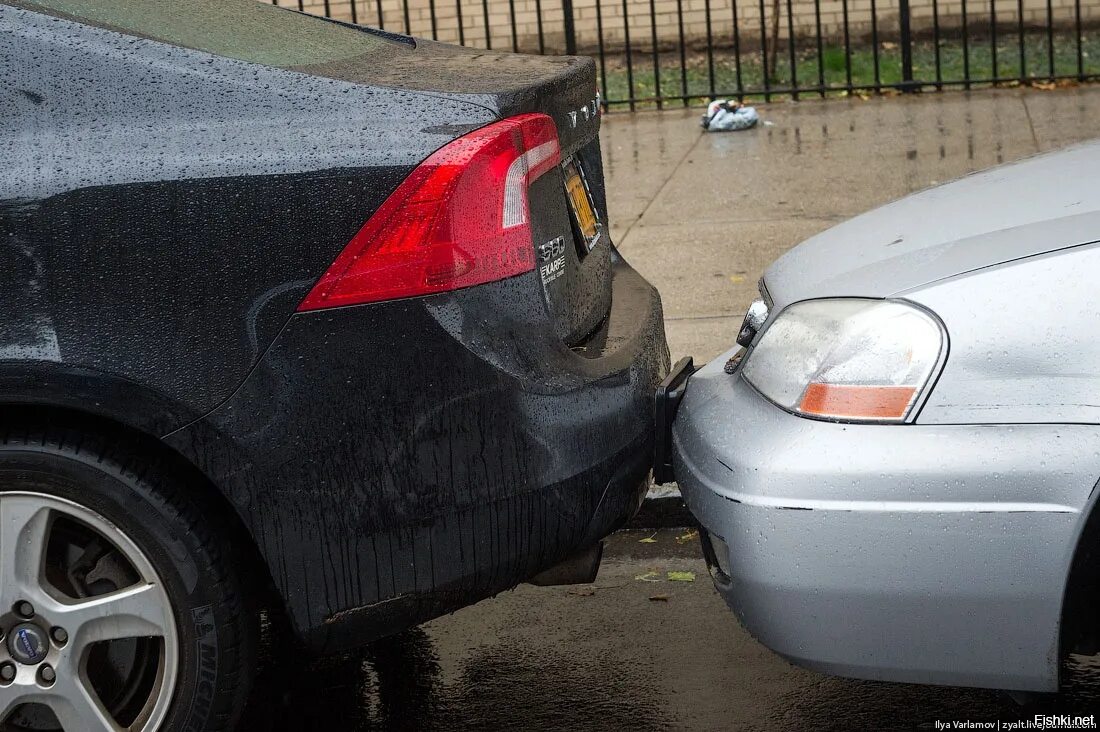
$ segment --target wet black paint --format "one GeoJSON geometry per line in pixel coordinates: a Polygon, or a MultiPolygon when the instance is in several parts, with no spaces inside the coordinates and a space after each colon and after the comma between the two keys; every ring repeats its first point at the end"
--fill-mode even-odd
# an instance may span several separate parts
{"type": "Polygon", "coordinates": [[[593,542],[621,524],[639,503],[652,449],[651,392],[668,366],[659,301],[654,290],[621,260],[615,265],[613,310],[594,339],[592,357],[581,356],[558,338],[532,273],[497,283],[432,297],[295,315],[233,398],[210,415],[167,439],[224,488],[251,530],[287,603],[293,624],[314,649],[352,646],[499,592],[593,542]]]}
{"type": "MultiPolygon", "coordinates": [[[[543,287],[537,271],[485,286],[430,297],[295,315],[296,305],[356,231],[416,164],[456,136],[506,115],[540,110],[555,117],[565,155],[577,154],[586,168],[597,208],[606,219],[594,107],[594,70],[590,61],[518,58],[429,45],[395,44],[395,60],[287,70],[224,58],[0,5],[0,64],[7,76],[0,90],[0,188],[0,404],[24,403],[80,409],[161,437],[202,471],[222,491],[255,541],[297,632],[315,652],[355,646],[506,589],[607,534],[635,510],[650,466],[652,389],[669,366],[659,296],[605,241],[552,286],[543,287]]],[[[555,170],[531,191],[535,237],[573,236],[561,173],[555,170]]]]}

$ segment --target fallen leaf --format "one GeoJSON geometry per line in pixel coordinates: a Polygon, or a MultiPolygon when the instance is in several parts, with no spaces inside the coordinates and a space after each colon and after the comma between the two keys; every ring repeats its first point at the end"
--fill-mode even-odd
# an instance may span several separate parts
{"type": "Polygon", "coordinates": [[[653,601],[668,602],[670,598],[666,595],[654,595],[649,597],[649,601],[653,601]]]}
{"type": "Polygon", "coordinates": [[[686,543],[695,539],[699,537],[698,531],[693,530],[677,537],[676,538],[677,543],[682,544],[686,543]]]}
{"type": "Polygon", "coordinates": [[[893,42],[887,41],[883,41],[881,45],[883,50],[893,50],[897,48],[897,44],[893,42]]]}
{"type": "Polygon", "coordinates": [[[645,537],[639,540],[638,543],[657,543],[657,539],[655,538],[656,534],[655,534],[645,537]]]}
{"type": "Polygon", "coordinates": [[[692,582],[695,580],[695,573],[690,571],[668,571],[666,576],[669,581],[692,582]]]}
{"type": "Polygon", "coordinates": [[[639,575],[635,576],[635,580],[641,581],[652,582],[657,582],[661,581],[661,576],[659,572],[652,571],[639,575]]]}
{"type": "Polygon", "coordinates": [[[741,275],[733,275],[729,277],[730,281],[736,284],[739,284],[745,281],[745,277],[741,275]]]}

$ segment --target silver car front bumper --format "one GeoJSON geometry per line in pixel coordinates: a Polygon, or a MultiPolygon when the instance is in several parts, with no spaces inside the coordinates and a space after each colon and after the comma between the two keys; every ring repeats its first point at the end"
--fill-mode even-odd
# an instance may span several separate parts
{"type": "Polygon", "coordinates": [[[792,415],[763,398],[740,376],[723,373],[724,356],[693,375],[673,427],[673,466],[686,502],[720,549],[728,546],[726,572],[712,568],[717,587],[748,630],[761,642],[793,662],[825,672],[873,679],[1039,691],[1057,689],[1060,619],[1066,580],[1083,519],[1100,472],[1100,427],[1085,425],[853,425],[810,420],[792,415]]]}

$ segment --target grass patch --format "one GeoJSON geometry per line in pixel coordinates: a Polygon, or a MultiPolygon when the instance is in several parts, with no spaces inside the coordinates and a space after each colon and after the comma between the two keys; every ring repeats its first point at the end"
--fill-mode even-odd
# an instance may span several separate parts
{"type": "MultiPolygon", "coordinates": [[[[710,99],[743,96],[761,99],[765,92],[762,58],[759,52],[741,54],[740,69],[730,49],[715,49],[710,56],[700,52],[688,52],[683,65],[678,51],[660,52],[655,60],[653,53],[634,53],[629,73],[625,57],[607,57],[601,85],[612,108],[621,107],[624,100],[687,96],[692,104],[702,104],[710,99]]],[[[961,38],[941,39],[938,46],[929,40],[913,43],[913,78],[923,85],[992,79],[1030,82],[1079,73],[1076,36],[1069,34],[1055,34],[1052,57],[1045,30],[1024,35],[1022,68],[1020,46],[1016,34],[999,35],[995,54],[990,39],[971,39],[965,50],[961,38]]],[[[796,50],[793,76],[788,50],[781,48],[774,75],[769,79],[768,88],[814,88],[813,92],[803,91],[802,95],[816,97],[818,85],[826,86],[826,95],[840,95],[852,87],[888,86],[902,83],[901,49],[895,43],[884,43],[876,50],[867,46],[853,47],[848,55],[842,45],[824,44],[820,59],[813,39],[803,39],[796,50]]],[[[1086,75],[1100,75],[1100,34],[1090,33],[1082,37],[1082,73],[1086,75]]],[[[638,107],[654,107],[655,101],[639,102],[638,107]]],[[[678,100],[665,100],[665,106],[683,104],[678,100]]],[[[788,96],[772,94],[772,99],[788,96]]]]}

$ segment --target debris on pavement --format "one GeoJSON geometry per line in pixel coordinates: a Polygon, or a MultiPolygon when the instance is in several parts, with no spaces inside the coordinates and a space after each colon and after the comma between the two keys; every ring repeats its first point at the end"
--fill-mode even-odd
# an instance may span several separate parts
{"type": "Polygon", "coordinates": [[[633,577],[636,581],[653,582],[671,581],[672,582],[695,582],[696,573],[692,571],[686,571],[670,570],[663,573],[659,571],[651,570],[633,577]]]}
{"type": "Polygon", "coordinates": [[[655,533],[651,535],[638,540],[638,543],[644,543],[648,544],[653,543],[657,543],[657,539],[655,537],[657,532],[653,532],[655,533]]]}
{"type": "Polygon", "coordinates": [[[699,534],[697,530],[692,530],[676,537],[676,542],[679,544],[684,544],[693,541],[699,537],[699,534]]]}
{"type": "Polygon", "coordinates": [[[704,130],[712,132],[723,131],[741,130],[751,128],[757,124],[759,117],[754,107],[743,105],[735,101],[723,100],[715,100],[708,105],[707,112],[702,118],[701,123],[704,130]]]}
{"type": "Polygon", "coordinates": [[[664,602],[669,602],[669,595],[654,595],[649,597],[649,601],[664,602]]]}
{"type": "Polygon", "coordinates": [[[679,498],[680,494],[678,486],[672,483],[661,485],[650,485],[646,498],[649,500],[669,498],[679,498]]]}

